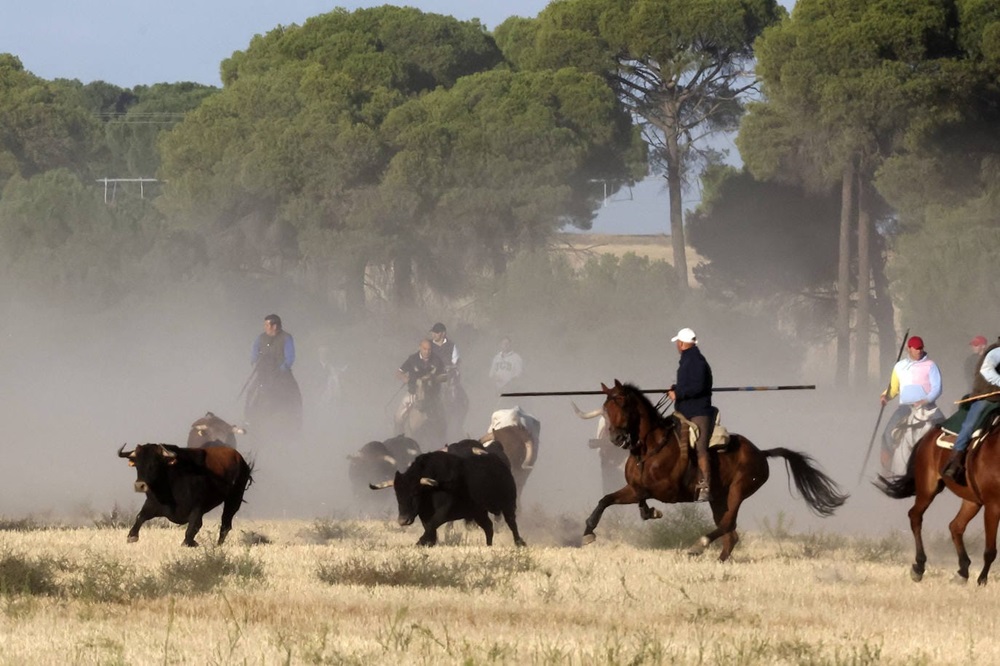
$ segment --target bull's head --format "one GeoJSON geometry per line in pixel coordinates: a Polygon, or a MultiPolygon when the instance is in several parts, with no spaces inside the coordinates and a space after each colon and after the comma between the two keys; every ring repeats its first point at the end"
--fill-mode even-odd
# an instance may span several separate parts
{"type": "Polygon", "coordinates": [[[134,491],[141,493],[145,493],[151,490],[165,476],[167,467],[176,464],[178,455],[161,444],[140,444],[126,456],[122,451],[123,447],[119,451],[119,456],[129,458],[129,464],[136,468],[137,478],[134,484],[134,491]]]}
{"type": "Polygon", "coordinates": [[[125,444],[123,444],[118,450],[118,455],[119,457],[128,459],[128,465],[134,468],[135,464],[135,449],[128,452],[124,452],[125,444]]]}

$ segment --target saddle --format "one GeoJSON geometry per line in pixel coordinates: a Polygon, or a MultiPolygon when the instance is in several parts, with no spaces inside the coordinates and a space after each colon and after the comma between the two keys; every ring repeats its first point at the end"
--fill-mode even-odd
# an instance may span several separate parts
{"type": "MultiPolygon", "coordinates": [[[[989,432],[1000,423],[1000,403],[995,403],[984,411],[978,423],[975,424],[969,446],[971,448],[976,448],[989,432]]],[[[968,407],[963,407],[941,424],[942,431],[936,442],[937,446],[947,449],[952,449],[957,438],[958,431],[960,430],[965,417],[968,412],[968,407]]]]}
{"type": "MultiPolygon", "coordinates": [[[[708,445],[708,449],[725,447],[729,441],[730,435],[727,428],[721,424],[721,416],[720,412],[717,408],[713,408],[715,418],[714,424],[708,445]]],[[[693,449],[700,433],[697,425],[687,419],[681,414],[675,411],[673,415],[678,421],[682,430],[687,428],[688,434],[688,446],[693,449]]]]}

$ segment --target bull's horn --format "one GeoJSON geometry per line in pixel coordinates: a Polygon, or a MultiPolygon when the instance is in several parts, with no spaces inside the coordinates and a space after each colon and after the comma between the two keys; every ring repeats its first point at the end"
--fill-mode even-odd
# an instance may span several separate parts
{"type": "Polygon", "coordinates": [[[391,487],[393,488],[394,480],[389,480],[376,484],[369,484],[370,489],[375,490],[379,490],[391,487]]]}
{"type": "Polygon", "coordinates": [[[521,466],[522,469],[532,469],[534,461],[534,442],[529,438],[525,440],[525,456],[524,461],[521,466]]]}
{"type": "Polygon", "coordinates": [[[166,458],[176,458],[176,453],[169,451],[163,444],[159,444],[161,455],[166,458]]]}
{"type": "Polygon", "coordinates": [[[383,460],[392,465],[396,465],[397,463],[396,459],[393,457],[389,455],[385,455],[381,457],[383,460]]]}
{"type": "Polygon", "coordinates": [[[128,452],[124,452],[124,447],[125,449],[126,444],[124,444],[119,448],[117,453],[119,457],[126,458],[134,458],[135,450],[130,451],[128,452]]]}
{"type": "Polygon", "coordinates": [[[583,419],[590,419],[595,418],[603,414],[603,408],[596,409],[589,412],[585,412],[581,411],[575,403],[571,400],[571,404],[577,416],[583,419]]]}
{"type": "Polygon", "coordinates": [[[246,430],[239,426],[235,425],[231,427],[233,434],[246,434],[246,430]]]}
{"type": "Polygon", "coordinates": [[[420,484],[431,487],[436,487],[440,484],[434,479],[426,477],[420,477],[420,484]]]}
{"type": "Polygon", "coordinates": [[[489,453],[487,450],[483,448],[473,447],[471,452],[475,455],[488,455],[489,453]]]}
{"type": "Polygon", "coordinates": [[[495,440],[494,430],[490,430],[487,434],[482,436],[479,440],[479,442],[485,444],[495,440]]]}

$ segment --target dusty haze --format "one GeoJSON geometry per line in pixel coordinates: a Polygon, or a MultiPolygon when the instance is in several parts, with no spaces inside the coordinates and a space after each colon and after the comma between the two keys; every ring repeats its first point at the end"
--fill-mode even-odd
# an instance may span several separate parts
{"type": "MultiPolygon", "coordinates": [[[[368,441],[393,436],[391,415],[400,394],[393,373],[435,321],[444,319],[461,352],[464,382],[471,397],[465,430],[476,438],[485,432],[492,410],[500,405],[486,375],[499,338],[509,334],[527,369],[520,387],[538,390],[595,390],[617,378],[649,389],[671,384],[678,358],[669,338],[681,325],[695,327],[718,386],[817,383],[817,391],[715,394],[725,424],[762,448],[785,447],[808,453],[853,496],[833,519],[812,517],[802,500],[790,494],[788,477],[780,460],[770,462],[771,480],[744,504],[740,524],[744,530],[762,529],[783,512],[795,531],[826,530],[849,532],[906,531],[909,502],[886,499],[867,483],[877,469],[877,447],[860,487],[856,478],[878,410],[878,388],[846,394],[831,387],[832,360],[810,361],[808,371],[771,339],[706,319],[691,321],[670,312],[647,330],[633,331],[623,321],[621,339],[585,339],[551,332],[543,322],[513,322],[503,330],[479,330],[442,312],[417,313],[393,323],[344,324],[327,306],[273,286],[211,284],[171,285],[155,297],[133,298],[110,309],[93,310],[78,302],[53,306],[26,288],[10,289],[2,303],[0,386],[4,428],[0,474],[0,515],[45,517],[86,522],[118,505],[131,514],[142,502],[132,490],[134,471],[114,455],[118,446],[148,442],[185,443],[189,424],[209,410],[231,422],[243,423],[243,403],[237,396],[250,371],[250,349],[266,314],[277,312],[298,346],[294,370],[305,400],[305,426],[302,441],[260,442],[251,434],[240,438],[240,450],[256,461],[255,482],[237,519],[246,518],[350,516],[357,508],[348,488],[346,456],[368,441]],[[337,364],[346,366],[343,396],[334,406],[318,403],[323,380],[317,349],[325,344],[337,364]]],[[[530,398],[519,403],[543,422],[539,460],[524,492],[521,513],[543,511],[584,521],[601,495],[597,454],[586,447],[597,423],[575,417],[568,397],[530,398]]],[[[958,501],[945,493],[930,511],[928,529],[944,528],[958,501]]],[[[598,395],[575,399],[585,411],[601,406],[598,395]]],[[[611,507],[605,515],[635,516],[636,506],[611,507]]],[[[437,447],[421,441],[424,451],[437,447]]]]}

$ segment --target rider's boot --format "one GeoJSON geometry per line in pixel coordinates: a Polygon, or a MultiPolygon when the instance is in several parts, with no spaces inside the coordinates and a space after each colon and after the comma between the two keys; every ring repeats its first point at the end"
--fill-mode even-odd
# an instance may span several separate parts
{"type": "Polygon", "coordinates": [[[942,472],[942,476],[950,478],[957,481],[960,474],[963,470],[966,450],[953,450],[950,457],[945,466],[942,472]]]}
{"type": "Polygon", "coordinates": [[[698,456],[699,480],[695,489],[697,502],[707,502],[712,500],[710,491],[709,476],[709,462],[707,454],[703,454],[698,456]]]}

